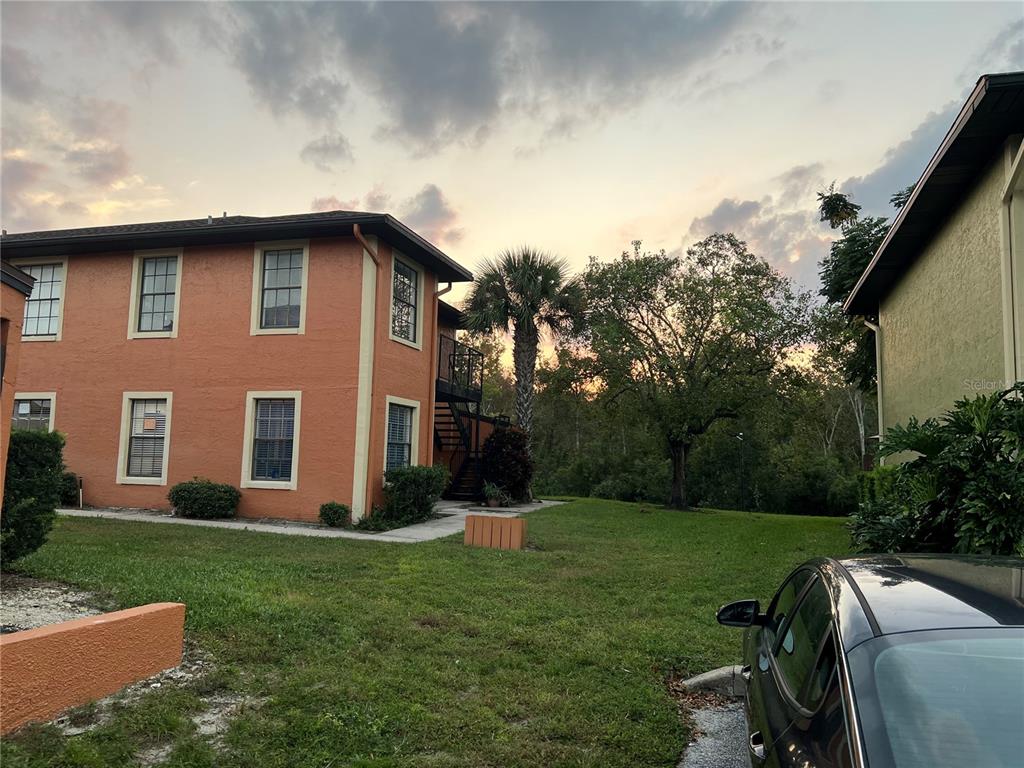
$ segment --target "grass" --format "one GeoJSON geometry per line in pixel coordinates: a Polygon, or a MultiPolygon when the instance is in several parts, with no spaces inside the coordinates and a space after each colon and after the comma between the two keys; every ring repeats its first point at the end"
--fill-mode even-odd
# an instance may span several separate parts
{"type": "Polygon", "coordinates": [[[581,500],[528,516],[532,551],[511,552],[466,548],[455,538],[414,545],[320,539],[96,519],[61,519],[45,547],[18,564],[19,571],[102,592],[122,607],[163,600],[187,603],[187,634],[220,663],[220,683],[264,701],[234,718],[218,753],[196,732],[189,716],[202,704],[196,689],[158,689],[122,709],[112,721],[80,736],[65,738],[50,726],[31,727],[0,743],[3,766],[122,766],[153,743],[172,743],[169,766],[580,766],[673,766],[687,736],[663,683],[669,672],[693,673],[738,660],[740,634],[715,624],[715,608],[732,598],[768,598],[787,571],[807,557],[845,552],[848,538],[840,520],[723,512],[677,512],[618,502],[581,500]]]}

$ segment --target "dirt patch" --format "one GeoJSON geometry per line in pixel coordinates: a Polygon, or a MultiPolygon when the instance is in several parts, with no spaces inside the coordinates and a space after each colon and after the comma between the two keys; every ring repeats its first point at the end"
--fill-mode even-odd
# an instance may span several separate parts
{"type": "Polygon", "coordinates": [[[100,599],[95,594],[79,590],[54,582],[49,582],[13,574],[0,574],[0,632],[5,633],[20,631],[95,615],[103,612],[100,599]]]}

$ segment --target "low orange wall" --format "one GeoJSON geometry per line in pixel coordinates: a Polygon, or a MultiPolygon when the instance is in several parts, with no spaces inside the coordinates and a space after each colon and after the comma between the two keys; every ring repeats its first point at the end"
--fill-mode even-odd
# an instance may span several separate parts
{"type": "Polygon", "coordinates": [[[479,515],[467,515],[466,519],[464,544],[474,546],[504,549],[518,550],[522,549],[525,542],[526,528],[526,520],[522,518],[509,518],[479,515]]]}
{"type": "Polygon", "coordinates": [[[0,636],[0,732],[5,734],[29,722],[49,720],[64,710],[114,693],[127,685],[180,665],[182,654],[185,605],[178,603],[157,603],[0,636]]]}

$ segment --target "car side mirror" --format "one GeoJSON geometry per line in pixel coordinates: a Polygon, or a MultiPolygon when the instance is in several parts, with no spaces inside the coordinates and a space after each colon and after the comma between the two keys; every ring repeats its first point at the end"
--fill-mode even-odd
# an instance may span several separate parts
{"type": "Polygon", "coordinates": [[[716,618],[720,625],[735,627],[747,627],[764,623],[764,617],[760,612],[759,601],[751,599],[732,602],[718,609],[716,618]]]}

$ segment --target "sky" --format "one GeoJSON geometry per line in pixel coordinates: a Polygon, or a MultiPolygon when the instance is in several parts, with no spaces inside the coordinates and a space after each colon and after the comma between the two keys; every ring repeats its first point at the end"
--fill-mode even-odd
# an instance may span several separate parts
{"type": "Polygon", "coordinates": [[[577,271],[592,257],[612,258],[642,239],[645,249],[679,251],[714,231],[733,231],[760,255],[808,289],[816,289],[818,264],[834,233],[815,216],[815,192],[835,181],[871,214],[890,215],[889,196],[917,179],[981,73],[1024,69],[1024,3],[1000,3],[316,3],[0,3],[0,125],[2,156],[0,219],[8,232],[237,214],[268,215],[337,209],[391,212],[469,268],[504,248],[529,244],[562,257],[577,271]]]}

